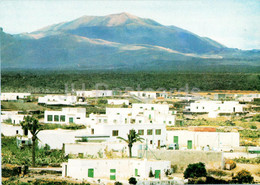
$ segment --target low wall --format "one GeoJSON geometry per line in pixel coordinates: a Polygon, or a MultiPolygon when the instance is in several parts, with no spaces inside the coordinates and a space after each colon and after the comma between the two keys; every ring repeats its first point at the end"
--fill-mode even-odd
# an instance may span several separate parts
{"type": "Polygon", "coordinates": [[[201,162],[205,163],[207,169],[208,168],[214,168],[218,169],[223,168],[223,159],[222,152],[208,152],[204,151],[186,150],[148,150],[146,154],[145,155],[144,151],[139,150],[139,156],[144,153],[144,158],[147,154],[147,159],[154,159],[167,160],[171,161],[171,165],[177,165],[178,172],[179,171],[184,171],[188,165],[194,163],[201,162]]]}

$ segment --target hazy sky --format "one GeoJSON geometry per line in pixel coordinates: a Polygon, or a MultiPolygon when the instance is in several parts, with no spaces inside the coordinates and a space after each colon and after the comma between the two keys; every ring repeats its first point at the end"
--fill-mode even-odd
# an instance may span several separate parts
{"type": "Polygon", "coordinates": [[[165,25],[174,25],[190,31],[201,36],[205,36],[215,40],[229,47],[244,49],[260,49],[260,0],[155,0],[151,1],[145,0],[134,0],[130,1],[122,0],[108,0],[106,1],[96,0],[38,0],[34,1],[18,0],[0,0],[0,26],[8,33],[13,33],[30,32],[49,25],[61,22],[72,20],[84,15],[105,15],[123,12],[127,12],[140,17],[153,19],[158,22],[165,25]]]}

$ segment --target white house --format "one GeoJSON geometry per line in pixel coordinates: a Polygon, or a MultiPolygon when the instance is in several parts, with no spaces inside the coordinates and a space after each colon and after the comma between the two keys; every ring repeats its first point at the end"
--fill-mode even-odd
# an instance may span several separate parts
{"type": "Polygon", "coordinates": [[[79,97],[108,97],[113,96],[113,91],[111,90],[93,90],[89,91],[76,91],[76,95],[79,97]]]}
{"type": "Polygon", "coordinates": [[[253,102],[255,98],[260,98],[260,94],[245,94],[240,97],[236,99],[240,102],[253,102]]]}
{"type": "Polygon", "coordinates": [[[166,178],[165,171],[171,169],[171,161],[156,160],[136,159],[69,159],[67,163],[62,163],[62,177],[70,177],[80,179],[91,179],[89,178],[97,179],[118,181],[121,180],[127,180],[131,177],[136,177],[139,179],[145,179],[149,178],[150,170],[154,174],[155,179],[162,179],[166,178]]]}
{"type": "MultiPolygon", "coordinates": [[[[128,156],[129,153],[127,143],[123,142],[111,142],[107,141],[99,142],[90,142],[94,140],[90,140],[93,138],[87,136],[87,137],[84,138],[88,138],[89,142],[68,143],[64,143],[64,149],[65,155],[73,154],[76,155],[82,154],[80,155],[85,156],[90,155],[101,158],[106,157],[106,150],[108,151],[112,151],[119,154],[119,156],[128,156]]],[[[137,157],[138,155],[138,150],[141,149],[144,144],[142,143],[134,143],[132,149],[132,156],[137,157]]],[[[98,139],[100,138],[95,138],[98,139]]]]}
{"type": "Polygon", "coordinates": [[[150,99],[163,98],[167,98],[169,97],[169,93],[167,92],[151,91],[129,91],[129,93],[128,91],[129,95],[136,96],[143,99],[150,99]]]}
{"type": "Polygon", "coordinates": [[[31,93],[1,93],[1,101],[6,101],[13,100],[24,99],[29,96],[31,96],[31,93]]]}
{"type": "Polygon", "coordinates": [[[45,111],[44,114],[44,123],[48,123],[65,124],[73,123],[80,124],[85,124],[86,122],[86,109],[84,108],[62,108],[62,110],[60,111],[45,111]]]}
{"type": "Polygon", "coordinates": [[[231,114],[232,113],[240,113],[244,112],[244,109],[245,105],[241,104],[238,103],[240,102],[232,101],[223,101],[225,102],[219,101],[197,101],[199,102],[191,103],[189,107],[188,105],[186,108],[189,112],[196,113],[209,113],[209,117],[216,117],[218,114],[223,113],[231,114]]]}
{"type": "Polygon", "coordinates": [[[24,120],[24,116],[26,115],[18,114],[18,111],[1,111],[1,122],[6,122],[4,121],[10,120],[12,124],[19,124],[24,120]]]}
{"type": "Polygon", "coordinates": [[[107,100],[109,105],[124,105],[122,104],[126,105],[129,105],[129,100],[123,99],[109,99],[107,100]]]}
{"type": "Polygon", "coordinates": [[[40,104],[53,105],[72,105],[76,104],[77,100],[77,97],[75,96],[59,95],[47,95],[43,97],[39,97],[38,99],[38,103],[40,104]]]}
{"type": "Polygon", "coordinates": [[[175,121],[176,117],[172,111],[169,111],[169,105],[167,104],[134,104],[133,103],[132,108],[106,108],[106,114],[96,115],[98,114],[90,114],[87,123],[91,125],[96,124],[108,124],[106,123],[113,124],[148,124],[146,123],[158,124],[175,125],[175,121]]]}
{"type": "Polygon", "coordinates": [[[110,124],[100,124],[98,125],[93,125],[90,127],[92,136],[93,135],[105,136],[109,136],[111,141],[124,142],[120,140],[116,137],[121,137],[127,139],[127,133],[128,135],[133,128],[144,140],[143,142],[154,148],[159,147],[166,144],[166,126],[163,124],[116,124],[118,125],[110,124]]]}
{"type": "Polygon", "coordinates": [[[206,147],[207,145],[211,148],[233,147],[239,147],[239,133],[237,132],[200,132],[184,130],[178,130],[174,131],[167,131],[167,144],[172,144],[174,143],[179,144],[179,147],[185,147],[188,149],[202,149],[202,147],[206,147]]]}

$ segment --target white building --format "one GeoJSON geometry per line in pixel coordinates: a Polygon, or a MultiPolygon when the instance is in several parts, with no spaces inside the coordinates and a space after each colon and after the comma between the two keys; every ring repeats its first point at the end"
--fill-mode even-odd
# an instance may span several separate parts
{"type": "Polygon", "coordinates": [[[191,103],[189,107],[188,105],[185,109],[193,113],[209,113],[209,117],[216,117],[218,114],[223,113],[231,114],[232,113],[240,113],[244,112],[244,109],[245,105],[241,104],[238,103],[240,102],[232,101],[223,101],[225,102],[219,101],[197,101],[199,102],[191,103]]]}
{"type": "Polygon", "coordinates": [[[163,98],[167,98],[169,97],[169,93],[165,92],[149,91],[129,91],[129,95],[136,96],[143,99],[150,99],[163,98]]]}
{"type": "Polygon", "coordinates": [[[19,124],[24,120],[24,116],[26,115],[18,114],[18,111],[1,111],[1,122],[4,122],[10,120],[12,124],[19,124]]]}
{"type": "Polygon", "coordinates": [[[31,93],[1,93],[1,101],[8,101],[13,100],[24,99],[28,97],[29,96],[31,96],[31,93]]]}
{"type": "Polygon", "coordinates": [[[197,132],[185,130],[178,130],[174,131],[167,131],[167,144],[171,144],[175,143],[179,144],[179,148],[184,147],[188,149],[202,149],[202,148],[207,146],[207,145],[211,148],[233,147],[239,147],[239,133],[237,132],[197,132]]]}
{"type": "MultiPolygon", "coordinates": [[[[93,141],[91,137],[84,137],[87,138],[90,142],[86,142],[70,143],[65,143],[64,145],[64,149],[65,155],[73,154],[74,155],[78,155],[80,154],[84,157],[90,155],[101,158],[106,157],[106,150],[110,152],[111,151],[116,155],[120,157],[129,155],[129,151],[128,148],[127,143],[123,142],[110,142],[106,141],[102,142],[91,142],[92,141],[93,141]]],[[[141,143],[134,143],[132,149],[132,156],[137,157],[138,157],[138,150],[145,144],[141,143]]],[[[99,139],[98,137],[95,139],[99,139]]]]}
{"type": "Polygon", "coordinates": [[[162,124],[116,124],[118,125],[110,124],[102,124],[98,125],[93,125],[90,127],[92,136],[93,135],[105,136],[109,136],[110,140],[111,141],[124,142],[120,140],[116,137],[121,137],[127,139],[127,133],[128,135],[133,128],[139,135],[141,137],[144,139],[144,144],[148,144],[149,146],[154,148],[159,147],[166,144],[166,126],[162,124]]]}
{"type": "Polygon", "coordinates": [[[76,95],[79,97],[108,97],[113,96],[113,91],[111,90],[93,90],[89,91],[76,91],[76,95]]]}
{"type": "Polygon", "coordinates": [[[255,98],[260,98],[260,94],[247,94],[243,95],[240,97],[236,99],[240,102],[253,102],[255,98]]]}
{"type": "Polygon", "coordinates": [[[129,105],[129,100],[123,99],[109,99],[107,100],[109,105],[124,105],[122,104],[126,105],[129,105]]]}
{"type": "Polygon", "coordinates": [[[145,124],[149,123],[156,124],[175,125],[175,121],[176,117],[172,111],[169,111],[169,105],[167,104],[134,104],[133,103],[132,108],[106,108],[106,114],[99,115],[95,114],[90,114],[87,123],[91,125],[96,124],[129,124],[145,124]]]}
{"type": "Polygon", "coordinates": [[[53,105],[72,105],[76,104],[77,100],[77,97],[75,96],[59,95],[47,95],[43,97],[39,97],[38,99],[38,103],[40,104],[53,105]]]}
{"type": "Polygon", "coordinates": [[[60,111],[45,111],[44,114],[44,123],[48,123],[65,124],[73,123],[80,124],[85,124],[86,122],[86,109],[84,108],[62,108],[62,110],[60,111]]]}
{"type": "Polygon", "coordinates": [[[94,178],[92,179],[112,180],[116,181],[123,180],[127,180],[131,177],[136,177],[139,179],[146,179],[150,177],[148,176],[151,170],[156,179],[163,179],[166,177],[165,172],[166,170],[170,170],[171,166],[171,162],[170,161],[138,159],[69,159],[67,163],[63,163],[62,168],[62,177],[70,177],[80,179],[87,179],[94,178]]]}

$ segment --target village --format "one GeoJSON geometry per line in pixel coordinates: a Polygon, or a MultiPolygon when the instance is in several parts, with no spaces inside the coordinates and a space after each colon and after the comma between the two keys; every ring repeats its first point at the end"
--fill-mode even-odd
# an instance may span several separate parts
{"type": "Polygon", "coordinates": [[[192,165],[202,165],[207,171],[207,175],[201,176],[207,178],[211,176],[218,182],[238,182],[238,173],[248,172],[252,178],[250,182],[260,182],[259,165],[260,94],[254,91],[250,92],[237,91],[227,92],[223,91],[199,92],[136,91],[101,90],[77,90],[64,94],[1,93],[2,174],[3,182],[32,182],[36,179],[52,178],[61,181],[67,181],[75,183],[104,184],[182,184],[190,182],[192,177],[187,171],[192,165]],[[11,152],[11,146],[5,145],[5,141],[12,141],[14,145],[11,152]],[[17,153],[25,154],[25,150],[28,154],[19,158],[17,153]],[[30,124],[38,125],[30,127],[30,124]],[[33,150],[33,154],[28,152],[33,150]]]}

